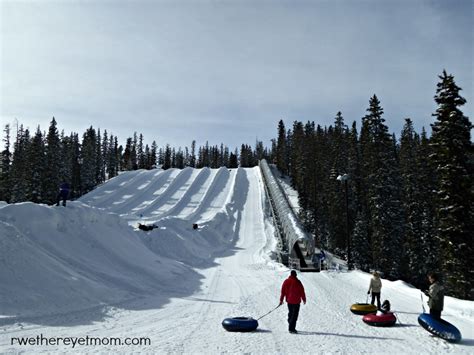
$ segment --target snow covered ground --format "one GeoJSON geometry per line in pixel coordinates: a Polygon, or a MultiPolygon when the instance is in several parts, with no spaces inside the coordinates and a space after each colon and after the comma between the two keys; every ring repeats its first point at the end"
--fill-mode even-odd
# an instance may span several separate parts
{"type": "Polygon", "coordinates": [[[287,333],[286,307],[280,307],[260,320],[257,331],[250,333],[228,333],[220,325],[224,318],[238,316],[260,317],[277,306],[281,284],[290,271],[272,259],[276,246],[258,169],[188,169],[181,170],[133,171],[121,174],[65,208],[25,203],[13,205],[0,204],[0,353],[94,353],[221,354],[225,353],[274,354],[448,353],[457,354],[474,354],[474,303],[446,297],[443,318],[456,325],[464,335],[461,344],[452,344],[431,336],[417,324],[417,318],[421,310],[420,291],[400,281],[392,282],[383,280],[382,299],[389,299],[401,322],[390,328],[371,328],[349,310],[352,303],[365,302],[370,276],[360,271],[299,274],[307,293],[308,303],[301,308],[297,336],[287,333]],[[123,340],[130,338],[149,338],[150,345],[111,345],[111,337],[123,340]],[[100,345],[66,344],[57,338],[81,339],[86,337],[103,339],[100,345]],[[136,229],[138,223],[158,225],[157,229],[147,232],[136,229]],[[30,337],[31,345],[18,345],[18,338],[30,337]],[[39,345],[31,344],[40,337],[48,338],[39,345]],[[198,223],[199,229],[192,229],[192,223],[198,223]]]}

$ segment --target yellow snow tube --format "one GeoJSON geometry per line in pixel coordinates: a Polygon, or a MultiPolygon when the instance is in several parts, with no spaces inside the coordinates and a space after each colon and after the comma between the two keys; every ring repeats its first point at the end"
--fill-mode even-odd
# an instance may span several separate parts
{"type": "Polygon", "coordinates": [[[353,304],[350,309],[352,313],[359,315],[364,315],[374,313],[378,312],[377,311],[377,307],[374,305],[366,303],[355,303],[357,304],[353,304]]]}

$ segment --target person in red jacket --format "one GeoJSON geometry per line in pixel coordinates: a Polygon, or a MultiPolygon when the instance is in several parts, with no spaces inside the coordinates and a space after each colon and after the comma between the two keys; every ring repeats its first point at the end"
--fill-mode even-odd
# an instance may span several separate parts
{"type": "Polygon", "coordinates": [[[297,333],[296,327],[296,323],[298,318],[301,300],[306,305],[306,297],[305,293],[304,288],[301,282],[297,277],[297,274],[295,270],[292,270],[290,275],[283,283],[281,290],[280,305],[282,305],[285,298],[288,305],[288,312],[289,333],[297,333]]]}

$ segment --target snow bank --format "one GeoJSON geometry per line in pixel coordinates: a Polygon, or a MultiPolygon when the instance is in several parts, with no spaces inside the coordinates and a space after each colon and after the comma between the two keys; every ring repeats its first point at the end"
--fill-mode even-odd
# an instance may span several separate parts
{"type": "Polygon", "coordinates": [[[0,317],[35,317],[115,304],[152,294],[193,292],[199,286],[201,277],[191,267],[211,267],[216,257],[232,254],[238,235],[241,216],[246,201],[249,182],[243,169],[205,169],[137,171],[119,175],[77,201],[68,203],[67,208],[29,203],[11,204],[0,204],[0,285],[0,317]],[[157,224],[158,228],[148,232],[136,229],[139,222],[157,224]],[[188,280],[181,286],[174,285],[176,278],[188,280]],[[192,224],[199,221],[199,228],[194,230],[192,224]]]}
{"type": "Polygon", "coordinates": [[[0,285],[0,309],[3,316],[28,316],[69,311],[122,301],[132,297],[156,291],[164,284],[187,270],[183,265],[173,260],[159,257],[146,247],[135,232],[117,216],[90,207],[79,202],[71,202],[66,208],[26,203],[0,206],[0,246],[1,252],[0,285]]]}

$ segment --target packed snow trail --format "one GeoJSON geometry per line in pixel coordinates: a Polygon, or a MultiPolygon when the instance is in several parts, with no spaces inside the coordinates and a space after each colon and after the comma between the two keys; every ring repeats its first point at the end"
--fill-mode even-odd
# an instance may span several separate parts
{"type": "Polygon", "coordinates": [[[287,328],[287,309],[285,304],[260,320],[257,331],[250,333],[229,333],[221,327],[222,319],[237,316],[260,317],[278,305],[281,284],[290,271],[270,258],[276,245],[258,169],[205,169],[139,171],[121,174],[65,208],[30,204],[0,206],[1,284],[9,287],[0,289],[0,353],[51,353],[62,352],[95,353],[220,354],[224,353],[275,354],[313,354],[322,353],[365,354],[386,353],[423,354],[427,353],[472,354],[474,343],[474,303],[446,297],[443,317],[457,326],[464,336],[461,344],[450,344],[429,334],[418,325],[417,318],[421,310],[420,291],[400,282],[383,281],[382,299],[389,299],[401,322],[390,328],[369,327],[349,311],[351,303],[365,302],[370,275],[356,270],[348,273],[328,272],[298,274],[306,289],[308,303],[302,306],[297,326],[299,335],[289,334],[287,328]],[[151,344],[144,346],[97,345],[72,347],[64,345],[21,346],[10,342],[17,337],[35,337],[40,334],[45,337],[149,338],[151,344]],[[149,232],[135,230],[137,223],[157,223],[159,228],[149,232]],[[191,223],[199,223],[199,230],[193,230],[191,223]]]}

